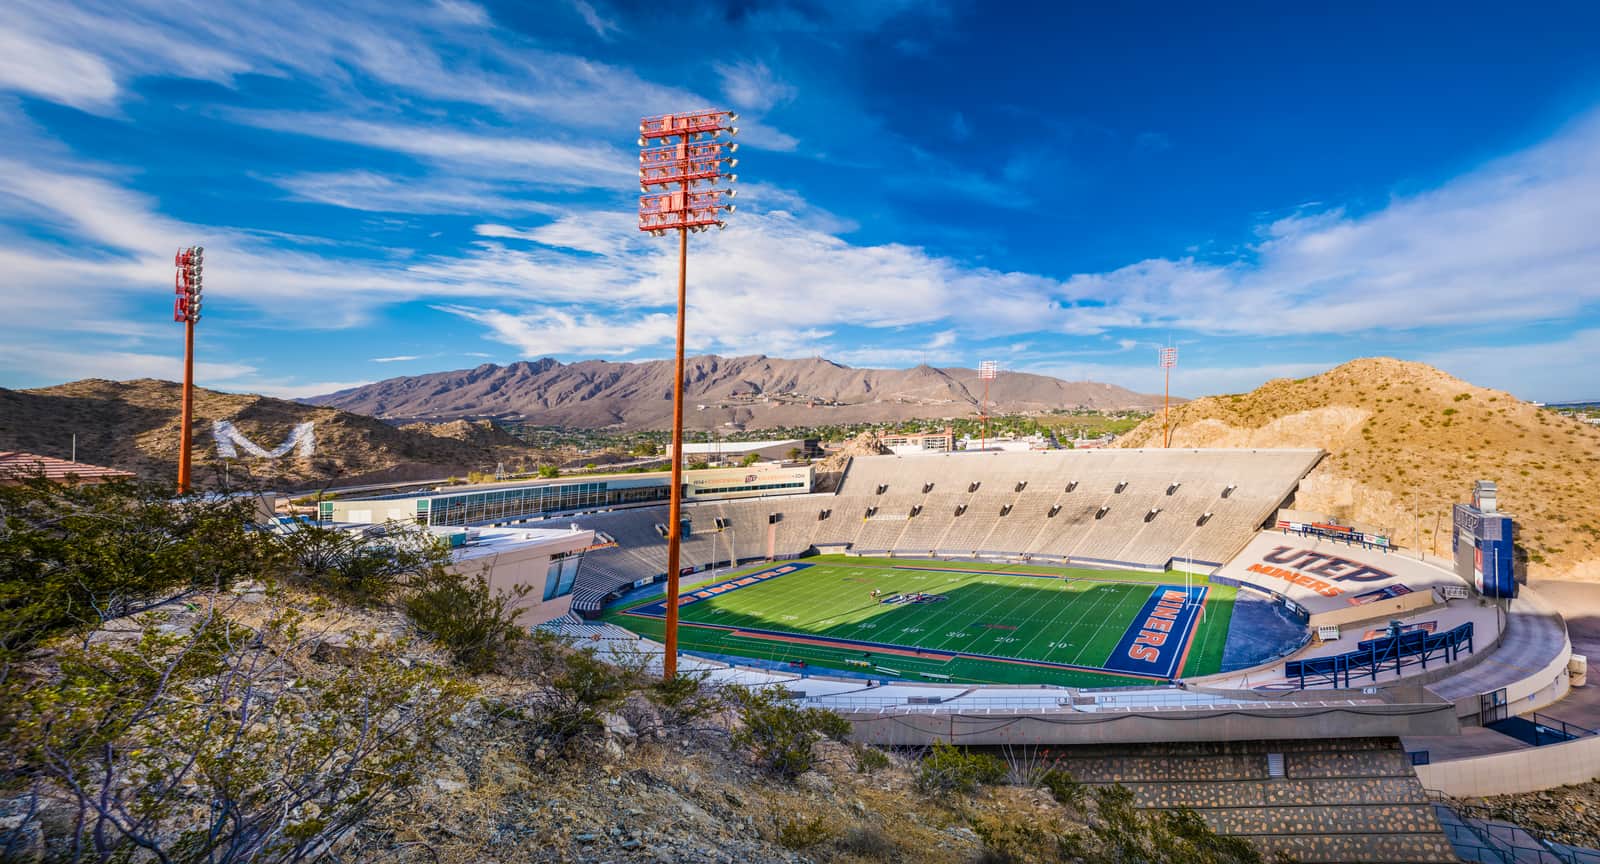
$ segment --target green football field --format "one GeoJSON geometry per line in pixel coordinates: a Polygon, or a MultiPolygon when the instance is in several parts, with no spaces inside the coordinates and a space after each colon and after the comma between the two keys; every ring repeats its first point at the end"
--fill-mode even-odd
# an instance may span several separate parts
{"type": "MultiPolygon", "coordinates": [[[[814,671],[843,669],[878,677],[968,683],[1044,683],[1086,687],[1120,686],[1217,672],[1232,612],[1234,589],[1191,576],[1192,593],[1186,594],[1183,574],[919,560],[821,556],[794,561],[747,566],[682,590],[679,640],[682,651],[803,663],[814,671]]],[[[605,620],[659,641],[664,634],[664,599],[658,597],[609,609],[605,620]]]]}

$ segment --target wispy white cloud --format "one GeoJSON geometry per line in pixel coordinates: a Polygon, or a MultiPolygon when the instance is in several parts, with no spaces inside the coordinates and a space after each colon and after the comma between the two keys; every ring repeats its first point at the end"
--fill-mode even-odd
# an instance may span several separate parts
{"type": "MultiPolygon", "coordinates": [[[[47,369],[51,378],[59,379],[115,376],[118,381],[145,378],[181,380],[183,375],[183,356],[177,352],[165,355],[124,351],[86,352],[59,349],[38,343],[0,343],[0,370],[17,379],[32,379],[47,369]]],[[[197,361],[195,365],[196,382],[202,386],[211,386],[211,382],[227,381],[256,373],[255,367],[246,364],[197,361]]]]}
{"type": "Polygon", "coordinates": [[[828,359],[851,366],[868,368],[881,367],[902,367],[925,363],[929,365],[940,366],[960,363],[965,359],[956,353],[945,350],[928,350],[917,348],[865,347],[827,350],[823,355],[828,359]]]}
{"type": "Polygon", "coordinates": [[[538,199],[527,190],[503,182],[451,177],[398,177],[358,170],[350,171],[307,173],[265,178],[299,200],[370,212],[425,214],[515,214],[532,213],[555,214],[562,211],[561,206],[538,199]]]}
{"type": "Polygon", "coordinates": [[[1600,329],[1586,328],[1562,337],[1541,341],[1496,345],[1475,345],[1425,352],[1416,358],[1478,385],[1506,390],[1521,398],[1544,401],[1558,401],[1600,399],[1600,384],[1595,381],[1592,370],[1600,365],[1600,329]]]}
{"type": "Polygon", "coordinates": [[[95,55],[34,36],[0,22],[0,89],[10,89],[80,109],[102,111],[113,105],[119,91],[115,76],[105,62],[95,55]]]}
{"type": "Polygon", "coordinates": [[[571,4],[585,23],[596,35],[605,40],[609,41],[622,30],[614,18],[603,16],[592,3],[587,0],[571,0],[571,4]]]}
{"type": "MultiPolygon", "coordinates": [[[[1247,391],[1272,378],[1300,378],[1326,371],[1333,363],[1304,362],[1294,363],[1241,364],[1230,366],[1184,366],[1175,371],[1172,380],[1172,394],[1186,397],[1247,391]]],[[[1084,362],[1036,362],[1026,357],[1020,358],[1016,371],[1048,375],[1072,381],[1089,381],[1114,384],[1142,393],[1161,393],[1163,385],[1161,370],[1153,363],[1136,365],[1084,362]]]]}
{"type": "Polygon", "coordinates": [[[235,112],[234,119],[249,125],[318,138],[346,142],[402,153],[469,173],[555,186],[623,186],[637,179],[637,162],[616,147],[588,142],[567,142],[490,133],[465,132],[410,124],[378,123],[327,115],[272,111],[235,112]]]}
{"type": "Polygon", "coordinates": [[[797,88],[781,79],[765,62],[756,60],[745,60],[737,62],[717,64],[715,68],[720,78],[723,94],[739,109],[763,111],[768,110],[779,104],[793,100],[797,94],[797,88]]]}
{"type": "Polygon", "coordinates": [[[1600,236],[1586,226],[1600,224],[1600,115],[1591,114],[1547,142],[1485,166],[1424,193],[1397,198],[1372,213],[1353,215],[1339,209],[1293,215],[1262,226],[1261,240],[1246,257],[1222,264],[1186,259],[1148,259],[1110,272],[1074,276],[1060,292],[1069,301],[1091,301],[1097,305],[1074,310],[1084,322],[1097,326],[1175,327],[1214,333],[1343,332],[1398,330],[1568,318],[1600,299],[1600,236]]]}
{"type": "Polygon", "coordinates": [[[383,364],[388,363],[413,361],[421,359],[420,355],[398,355],[394,356],[371,358],[370,362],[383,364]]]}
{"type": "Polygon", "coordinates": [[[440,310],[483,325],[488,329],[490,338],[517,348],[524,357],[572,353],[607,356],[624,356],[665,341],[675,333],[675,319],[670,315],[655,313],[625,318],[605,317],[589,314],[575,314],[559,309],[544,309],[520,315],[492,309],[488,310],[455,306],[439,306],[440,310]]]}

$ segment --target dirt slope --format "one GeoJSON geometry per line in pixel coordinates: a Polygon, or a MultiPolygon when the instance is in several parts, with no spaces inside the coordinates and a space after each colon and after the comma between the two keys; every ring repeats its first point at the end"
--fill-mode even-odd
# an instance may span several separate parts
{"type": "MultiPolygon", "coordinates": [[[[1251,393],[1201,398],[1173,409],[1173,447],[1323,447],[1329,454],[1300,487],[1296,507],[1354,519],[1388,529],[1398,544],[1415,548],[1420,533],[1422,547],[1433,554],[1446,554],[1450,541],[1450,504],[1469,500],[1473,480],[1493,480],[1499,484],[1500,508],[1517,518],[1520,544],[1532,578],[1600,580],[1600,430],[1523,402],[1506,393],[1477,387],[1427,365],[1384,358],[1355,360],[1308,379],[1270,381],[1251,393]]],[[[1158,445],[1162,431],[1159,413],[1119,441],[1121,447],[1158,445]]]]}
{"type": "MultiPolygon", "coordinates": [[[[670,361],[622,363],[594,360],[565,365],[549,358],[503,366],[487,364],[472,369],[396,378],[311,399],[306,401],[383,418],[446,419],[465,417],[513,417],[537,424],[592,428],[616,426],[633,429],[665,428],[670,423],[673,371],[670,361]]],[[[967,416],[975,413],[983,392],[976,370],[920,366],[910,369],[856,369],[818,358],[791,360],[755,356],[735,357],[702,356],[687,360],[686,375],[692,427],[731,421],[761,428],[967,416]]],[[[1154,406],[1160,399],[1106,384],[1068,381],[1024,373],[1003,373],[990,385],[991,412],[1013,413],[1075,407],[1115,409],[1154,406]]]]}
{"type": "MultiPolygon", "coordinates": [[[[234,482],[251,475],[264,483],[292,487],[322,482],[433,478],[475,470],[492,471],[498,460],[510,466],[533,455],[533,451],[486,424],[460,424],[400,429],[366,416],[256,395],[243,395],[196,389],[194,467],[196,483],[211,484],[222,471],[211,430],[214,420],[230,420],[248,439],[269,450],[279,445],[297,423],[315,422],[316,454],[308,460],[287,456],[271,461],[248,457],[231,461],[230,470],[234,482]]],[[[70,457],[72,435],[76,433],[78,460],[134,471],[146,479],[174,479],[179,437],[180,388],[177,383],[147,379],[123,382],[90,379],[37,390],[0,390],[0,449],[15,449],[63,458],[70,457]]]]}

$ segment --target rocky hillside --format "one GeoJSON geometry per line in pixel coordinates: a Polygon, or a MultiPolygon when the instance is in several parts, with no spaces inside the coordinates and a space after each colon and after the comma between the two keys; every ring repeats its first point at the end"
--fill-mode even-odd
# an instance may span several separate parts
{"type": "MultiPolygon", "coordinates": [[[[1600,440],[1600,430],[1518,400],[1508,393],[1476,387],[1425,364],[1366,357],[1303,380],[1272,380],[1251,393],[1201,398],[1173,409],[1174,447],[1320,447],[1330,453],[1301,485],[1295,505],[1387,528],[1400,546],[1420,545],[1432,554],[1446,554],[1451,539],[1450,505],[1468,499],[1475,479],[1497,481],[1501,508],[1515,517],[1531,578],[1600,580],[1600,440]]],[[[1159,413],[1119,441],[1123,447],[1158,446],[1162,432],[1159,413]]]]}
{"type": "MultiPolygon", "coordinates": [[[[280,444],[298,423],[315,422],[316,454],[308,460],[291,455],[270,461],[249,456],[244,450],[228,467],[234,482],[248,475],[274,485],[301,486],[335,481],[348,482],[436,478],[471,471],[492,471],[498,461],[512,467],[531,460],[535,452],[486,423],[425,425],[400,429],[366,416],[256,395],[231,394],[197,388],[195,395],[195,479],[200,485],[215,482],[223,470],[211,432],[214,420],[229,420],[251,441],[270,450],[280,444]]],[[[0,450],[15,449],[68,459],[75,435],[79,461],[130,470],[149,480],[175,478],[180,419],[180,387],[176,383],[149,379],[121,382],[90,379],[36,390],[0,390],[0,450]]]]}
{"type": "MultiPolygon", "coordinates": [[[[671,361],[622,363],[594,360],[565,365],[549,358],[503,366],[487,364],[472,369],[390,379],[306,401],[382,418],[447,419],[466,417],[506,417],[537,424],[590,428],[659,429],[670,424],[673,372],[671,361]]],[[[789,360],[757,356],[735,357],[702,356],[687,362],[689,425],[699,427],[731,421],[761,428],[967,416],[975,413],[983,392],[977,371],[962,368],[856,369],[818,358],[789,360]]],[[[1148,408],[1161,399],[1107,384],[1068,381],[1024,373],[1002,373],[989,387],[992,413],[1023,413],[1077,407],[1104,409],[1148,408]]]]}

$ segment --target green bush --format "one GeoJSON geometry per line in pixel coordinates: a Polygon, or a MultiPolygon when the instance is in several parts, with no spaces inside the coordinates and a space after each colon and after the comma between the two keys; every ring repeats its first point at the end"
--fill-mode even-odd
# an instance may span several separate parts
{"type": "Polygon", "coordinates": [[[1094,795],[1098,819],[1091,828],[1103,859],[1118,861],[1179,862],[1199,864],[1258,864],[1263,857],[1247,840],[1217,834],[1191,809],[1182,807],[1169,811],[1140,812],[1134,805],[1134,793],[1119,784],[1096,789],[1094,795]]]}
{"type": "Polygon", "coordinates": [[[570,648],[553,635],[537,630],[514,647],[500,667],[503,671],[536,683],[542,691],[536,702],[526,712],[533,736],[558,748],[596,733],[603,727],[604,715],[621,709],[629,695],[643,687],[640,667],[610,664],[597,657],[592,650],[570,648]]]}
{"type": "Polygon", "coordinates": [[[462,668],[475,674],[493,669],[506,648],[523,637],[527,631],[516,623],[517,604],[531,589],[520,584],[507,593],[494,591],[483,574],[469,578],[463,574],[437,566],[412,583],[401,600],[402,607],[420,630],[447,649],[462,668]]]}
{"type": "Polygon", "coordinates": [[[472,693],[444,670],[421,664],[405,664],[388,652],[366,650],[352,666],[332,666],[309,674],[293,661],[311,649],[318,636],[304,636],[296,613],[276,613],[259,629],[242,628],[211,612],[170,634],[162,615],[142,616],[137,640],[60,649],[53,658],[59,669],[36,679],[0,681],[0,701],[18,720],[5,734],[6,787],[73,817],[61,820],[43,860],[211,862],[215,864],[286,864],[323,858],[374,820],[396,812],[427,775],[437,740],[472,693]]]}
{"type": "Polygon", "coordinates": [[[917,777],[918,787],[931,792],[974,792],[979,786],[998,783],[1006,777],[1009,770],[1005,761],[992,755],[972,751],[940,741],[935,743],[919,764],[917,777]]]}
{"type": "Polygon", "coordinates": [[[886,753],[872,746],[857,743],[852,745],[852,753],[855,772],[865,774],[874,774],[889,767],[892,762],[886,753]]]}
{"type": "Polygon", "coordinates": [[[986,864],[1019,864],[1025,862],[1061,860],[1061,844],[1057,833],[1031,819],[1009,819],[998,816],[976,818],[971,825],[982,844],[977,860],[986,864]]]}
{"type": "Polygon", "coordinates": [[[1038,779],[1038,785],[1048,790],[1057,802],[1078,812],[1082,812],[1087,802],[1088,792],[1087,788],[1073,778],[1069,772],[1056,768],[1051,768],[1042,773],[1038,779]]]}
{"type": "Polygon", "coordinates": [[[815,764],[814,745],[824,737],[842,741],[848,737],[851,727],[847,720],[829,711],[797,707],[780,694],[770,690],[758,691],[733,688],[729,692],[739,710],[742,728],[732,736],[735,745],[752,751],[759,765],[781,776],[792,778],[811,769],[815,764]]]}
{"type": "Polygon", "coordinates": [[[868,860],[893,861],[905,860],[898,843],[881,830],[871,825],[858,825],[849,829],[835,841],[834,846],[840,853],[868,860]]]}
{"type": "Polygon", "coordinates": [[[660,712],[662,725],[669,729],[680,729],[711,714],[722,704],[716,694],[704,688],[709,672],[688,672],[680,670],[674,677],[667,679],[655,679],[646,688],[646,697],[660,712]]]}
{"type": "Polygon", "coordinates": [[[58,484],[33,477],[13,486],[0,486],[0,663],[24,655],[49,638],[75,628],[91,628],[193,590],[224,587],[239,579],[262,575],[270,569],[271,549],[264,535],[250,530],[255,504],[252,499],[191,496],[173,500],[170,487],[122,482],[94,485],[58,484]]]}
{"type": "Polygon", "coordinates": [[[808,818],[785,818],[778,823],[777,842],[784,847],[793,850],[801,850],[815,846],[827,840],[833,835],[824,816],[816,815],[808,818]]]}
{"type": "Polygon", "coordinates": [[[400,588],[415,579],[427,575],[433,567],[449,563],[452,555],[448,546],[421,526],[392,522],[366,531],[355,532],[320,526],[307,526],[278,538],[279,549],[292,575],[311,586],[352,603],[367,604],[387,601],[400,588]]]}

